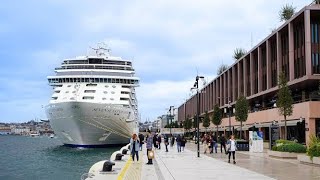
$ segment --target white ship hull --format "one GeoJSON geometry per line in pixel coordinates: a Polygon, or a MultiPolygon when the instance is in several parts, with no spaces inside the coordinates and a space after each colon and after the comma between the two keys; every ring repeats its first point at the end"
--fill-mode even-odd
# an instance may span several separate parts
{"type": "Polygon", "coordinates": [[[137,133],[137,122],[132,109],[125,107],[121,105],[86,102],[61,102],[57,103],[53,103],[47,106],[46,109],[47,116],[55,133],[62,141],[65,145],[76,146],[81,146],[85,147],[92,146],[92,147],[97,146],[127,144],[132,133],[137,133]]]}

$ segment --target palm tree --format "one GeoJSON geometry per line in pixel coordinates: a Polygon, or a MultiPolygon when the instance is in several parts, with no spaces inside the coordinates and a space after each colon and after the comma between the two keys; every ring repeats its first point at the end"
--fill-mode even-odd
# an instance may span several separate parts
{"type": "Polygon", "coordinates": [[[296,8],[291,5],[287,4],[286,5],[285,4],[279,12],[280,21],[286,21],[288,20],[294,15],[295,11],[296,8]]]}
{"type": "Polygon", "coordinates": [[[236,60],[238,60],[246,54],[246,50],[242,48],[236,48],[234,51],[233,59],[234,58],[236,60]]]}
{"type": "Polygon", "coordinates": [[[221,73],[228,69],[228,66],[224,64],[222,64],[218,67],[217,74],[218,75],[223,74],[221,73]]]}

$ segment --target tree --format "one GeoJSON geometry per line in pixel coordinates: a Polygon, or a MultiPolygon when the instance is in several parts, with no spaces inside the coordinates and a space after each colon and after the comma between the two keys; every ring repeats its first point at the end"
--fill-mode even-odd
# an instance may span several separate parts
{"type": "Polygon", "coordinates": [[[242,48],[236,48],[234,51],[233,59],[234,58],[236,60],[238,60],[246,54],[246,50],[242,48]]]}
{"type": "Polygon", "coordinates": [[[193,128],[197,128],[197,117],[198,116],[194,115],[193,120],[193,128]]]}
{"type": "Polygon", "coordinates": [[[222,120],[222,113],[218,105],[216,104],[214,107],[214,109],[212,119],[211,119],[213,124],[216,125],[217,129],[217,136],[218,134],[218,126],[221,124],[222,120]]]}
{"type": "Polygon", "coordinates": [[[203,127],[208,128],[210,125],[210,120],[208,112],[206,110],[205,115],[203,121],[203,125],[202,123],[203,127]]]}
{"type": "Polygon", "coordinates": [[[278,86],[279,90],[277,94],[278,98],[277,99],[276,104],[279,110],[279,114],[283,116],[284,116],[285,128],[285,139],[287,139],[287,125],[286,120],[287,116],[288,116],[292,115],[293,107],[293,99],[291,95],[291,91],[288,86],[287,84],[287,80],[285,76],[284,72],[281,72],[279,76],[278,86]]]}
{"type": "Polygon", "coordinates": [[[314,0],[315,5],[316,4],[320,4],[320,0],[314,0]]]}
{"type": "Polygon", "coordinates": [[[187,117],[183,125],[184,125],[184,129],[186,129],[189,133],[189,131],[192,127],[192,121],[188,115],[187,117]]]}
{"type": "Polygon", "coordinates": [[[235,109],[235,117],[236,121],[240,122],[240,140],[242,137],[242,123],[246,121],[248,117],[248,115],[249,105],[247,100],[246,97],[245,97],[241,95],[237,101],[236,100],[235,109]]]}
{"type": "Polygon", "coordinates": [[[295,7],[291,6],[293,5],[286,4],[286,6],[285,4],[279,12],[279,15],[280,21],[286,21],[288,20],[294,15],[295,11],[295,7]]]}
{"type": "Polygon", "coordinates": [[[222,64],[218,67],[217,74],[218,75],[223,74],[221,73],[228,69],[228,66],[223,64],[222,64]]]}

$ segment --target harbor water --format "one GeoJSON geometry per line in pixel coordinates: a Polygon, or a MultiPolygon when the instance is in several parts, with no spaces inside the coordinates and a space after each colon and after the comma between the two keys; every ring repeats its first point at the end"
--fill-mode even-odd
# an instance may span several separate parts
{"type": "Polygon", "coordinates": [[[100,148],[92,149],[94,148],[85,149],[73,148],[62,146],[62,143],[56,138],[50,138],[46,136],[35,137],[19,136],[0,136],[0,180],[68,180],[80,180],[81,175],[88,172],[91,166],[95,163],[101,160],[108,159],[112,153],[121,147],[105,148],[100,148]]]}

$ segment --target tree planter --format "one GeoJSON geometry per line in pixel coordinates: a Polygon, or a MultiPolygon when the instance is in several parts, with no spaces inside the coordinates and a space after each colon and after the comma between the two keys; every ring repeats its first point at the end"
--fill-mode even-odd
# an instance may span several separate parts
{"type": "Polygon", "coordinates": [[[267,152],[270,157],[280,158],[285,159],[296,159],[298,158],[296,157],[302,153],[298,153],[284,152],[276,151],[268,150],[267,152]]]}
{"type": "Polygon", "coordinates": [[[311,157],[304,154],[299,154],[298,157],[298,161],[299,159],[300,163],[307,164],[315,165],[316,166],[320,166],[320,157],[313,157],[312,161],[310,158],[311,157]]]}

